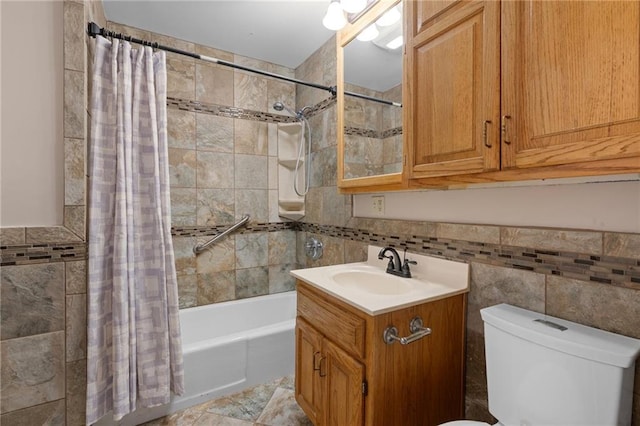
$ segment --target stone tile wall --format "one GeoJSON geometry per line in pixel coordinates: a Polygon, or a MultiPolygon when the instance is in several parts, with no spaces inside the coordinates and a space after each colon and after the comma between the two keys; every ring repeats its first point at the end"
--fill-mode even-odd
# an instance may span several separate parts
{"type": "MultiPolygon", "coordinates": [[[[168,121],[172,219],[180,301],[183,308],[290,290],[294,289],[294,279],[287,273],[295,267],[295,231],[286,226],[276,226],[284,222],[278,216],[277,165],[277,122],[295,122],[294,118],[274,110],[272,106],[277,100],[296,110],[296,88],[294,84],[169,53],[167,57],[168,85],[168,121]],[[241,218],[245,213],[252,216],[248,227],[227,237],[221,242],[196,256],[193,252],[194,245],[204,242],[241,218]],[[182,232],[191,226],[196,232],[182,232]]],[[[250,67],[292,77],[294,70],[227,52],[109,22],[111,30],[188,51],[193,51],[250,67]]],[[[334,103],[333,98],[323,93],[324,97],[317,99],[308,115],[319,114],[334,103]]]]}
{"type": "MultiPolygon", "coordinates": [[[[351,178],[401,172],[402,162],[402,108],[386,105],[355,97],[345,96],[345,178],[351,178]]],[[[353,85],[348,83],[345,90],[376,98],[401,102],[401,84],[383,93],[353,85]]]]}

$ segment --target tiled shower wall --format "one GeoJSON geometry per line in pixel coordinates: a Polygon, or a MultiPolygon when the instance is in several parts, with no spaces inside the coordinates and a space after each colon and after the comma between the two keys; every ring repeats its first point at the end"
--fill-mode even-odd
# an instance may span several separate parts
{"type": "MultiPolygon", "coordinates": [[[[402,108],[354,97],[345,96],[345,134],[344,138],[345,148],[345,178],[352,178],[392,173],[398,173],[402,171],[402,108]]],[[[402,103],[402,86],[399,85],[384,92],[378,92],[346,83],[345,90],[376,98],[402,103]]]]}
{"type": "MultiPolygon", "coordinates": [[[[364,260],[366,244],[408,246],[410,250],[470,262],[472,275],[468,306],[466,403],[468,418],[492,421],[487,410],[482,331],[479,308],[505,302],[640,339],[640,235],[568,230],[501,227],[351,218],[351,197],[339,194],[336,187],[336,151],[335,106],[330,102],[310,118],[313,143],[311,189],[307,197],[306,218],[294,227],[277,219],[271,172],[276,156],[272,139],[274,122],[284,119],[269,107],[278,99],[297,109],[326,102],[327,94],[315,89],[281,87],[284,98],[272,99],[268,92],[273,82],[266,81],[267,105],[236,99],[236,83],[255,93],[264,93],[264,82],[239,75],[219,75],[219,69],[170,55],[169,84],[175,100],[169,111],[172,152],[172,205],[182,307],[285,289],[292,285],[285,271],[289,262],[312,266],[364,260]],[[193,243],[246,213],[254,216],[250,228],[197,259],[190,252],[193,243]],[[232,112],[239,108],[255,119],[258,111],[273,114],[260,121],[225,117],[179,107],[199,102],[202,109],[232,112]],[[318,261],[309,261],[302,252],[306,236],[313,235],[325,242],[325,255],[318,261]],[[240,174],[249,170],[268,177],[257,183],[240,174]],[[227,201],[210,205],[207,190],[227,201]],[[238,272],[244,270],[249,277],[239,281],[253,284],[238,286],[238,272]],[[267,202],[244,203],[248,196],[262,201],[266,190],[267,202]],[[217,175],[233,165],[233,175],[217,175]],[[205,86],[216,78],[225,85],[205,86]],[[280,274],[283,281],[263,281],[280,274]],[[209,73],[210,78],[199,82],[198,77],[209,73]],[[203,169],[218,164],[223,169],[203,169]]],[[[65,227],[51,228],[1,229],[0,238],[2,257],[2,391],[0,408],[2,424],[84,424],[86,334],[84,214],[84,149],[86,126],[85,100],[87,91],[85,76],[92,58],[92,44],[84,33],[85,22],[92,19],[105,26],[98,2],[66,1],[65,6],[65,171],[65,227]],[[87,44],[87,60],[73,53],[82,52],[87,44]]],[[[295,77],[329,86],[335,84],[335,40],[331,40],[295,70],[295,77]]],[[[156,41],[285,74],[293,71],[203,47],[128,29],[128,35],[154,37],[156,41]]],[[[633,425],[640,425],[640,375],[636,372],[633,425]]]]}
{"type": "MultiPolygon", "coordinates": [[[[287,272],[295,268],[295,232],[278,218],[277,165],[277,123],[294,121],[288,114],[275,111],[272,107],[277,100],[295,109],[295,84],[250,73],[173,54],[167,54],[169,160],[170,164],[172,220],[181,308],[202,305],[294,289],[294,281],[287,272]],[[193,247],[240,219],[245,214],[252,216],[248,227],[227,237],[197,256],[193,253],[193,247]]],[[[247,66],[292,77],[294,70],[227,52],[109,22],[111,30],[188,51],[192,51],[247,66]]]]}

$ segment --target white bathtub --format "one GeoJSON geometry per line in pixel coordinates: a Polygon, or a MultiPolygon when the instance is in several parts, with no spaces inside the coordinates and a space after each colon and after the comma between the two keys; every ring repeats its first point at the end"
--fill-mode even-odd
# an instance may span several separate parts
{"type": "MultiPolygon", "coordinates": [[[[185,377],[185,395],[173,398],[172,402],[166,405],[149,409],[139,409],[123,418],[119,425],[136,425],[215,398],[233,393],[255,385],[294,373],[296,293],[290,292],[250,298],[180,310],[185,377]]],[[[113,424],[108,414],[97,425],[101,426],[113,424]]]]}

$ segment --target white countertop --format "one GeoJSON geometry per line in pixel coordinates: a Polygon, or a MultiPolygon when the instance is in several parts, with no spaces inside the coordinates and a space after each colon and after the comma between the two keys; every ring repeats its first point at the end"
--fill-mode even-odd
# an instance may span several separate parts
{"type": "MultiPolygon", "coordinates": [[[[415,265],[411,265],[412,278],[404,278],[386,273],[387,259],[379,260],[377,256],[382,247],[368,246],[368,261],[362,262],[292,270],[291,275],[319,289],[328,293],[370,315],[375,315],[459,294],[469,292],[469,264],[407,252],[407,258],[419,262],[415,265]]],[[[404,253],[399,251],[401,260],[404,253]]]]}

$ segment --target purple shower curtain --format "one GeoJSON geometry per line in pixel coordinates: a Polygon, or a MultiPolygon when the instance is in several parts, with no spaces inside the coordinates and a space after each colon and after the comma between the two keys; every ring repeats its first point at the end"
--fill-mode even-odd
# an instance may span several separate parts
{"type": "Polygon", "coordinates": [[[112,410],[115,421],[139,407],[151,407],[169,402],[171,393],[183,394],[183,374],[177,286],[171,231],[166,119],[166,61],[164,52],[154,53],[150,47],[132,49],[129,43],[97,37],[92,87],[91,116],[91,138],[89,150],[89,212],[87,408],[87,424],[92,424],[112,410]]]}

